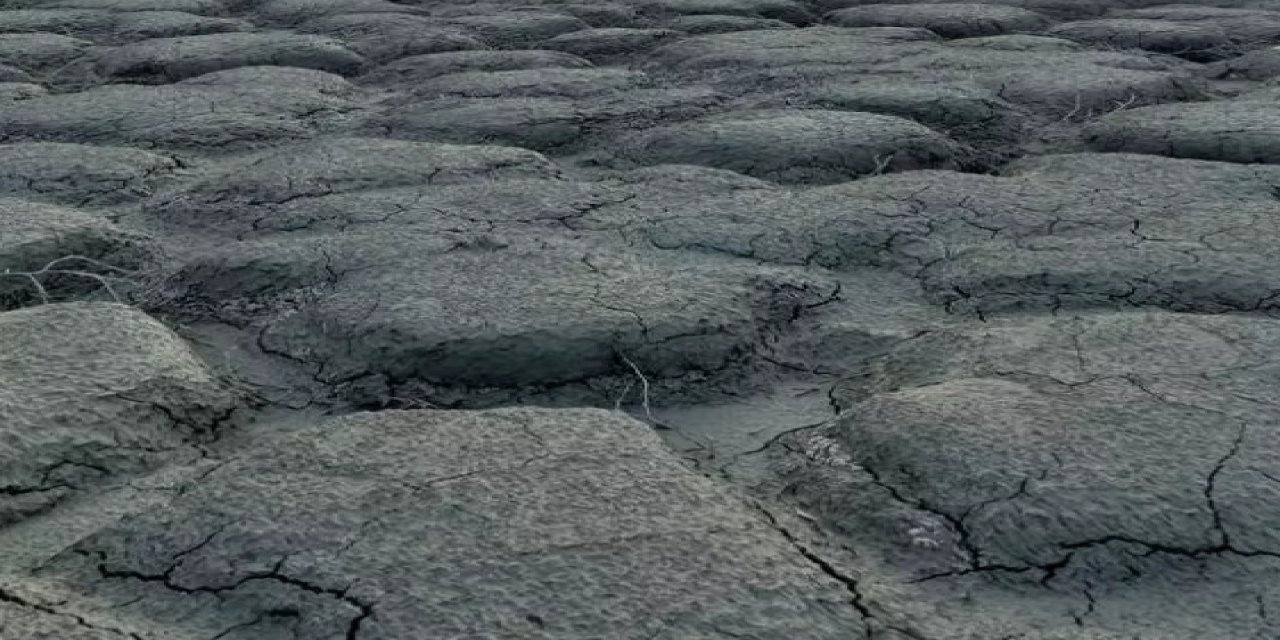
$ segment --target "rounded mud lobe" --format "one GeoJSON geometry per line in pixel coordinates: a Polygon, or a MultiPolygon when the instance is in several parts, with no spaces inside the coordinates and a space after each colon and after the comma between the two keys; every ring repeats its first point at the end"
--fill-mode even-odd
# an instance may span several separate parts
{"type": "Polygon", "coordinates": [[[1033,32],[1041,30],[1049,24],[1049,19],[1034,12],[1017,8],[971,3],[941,3],[937,4],[888,4],[846,8],[829,13],[825,18],[827,22],[844,27],[914,27],[925,28],[945,38],[968,38],[1000,35],[1018,32],[1033,32]]]}
{"type": "Polygon", "coordinates": [[[818,21],[804,3],[791,0],[643,0],[637,4],[643,14],[687,16],[714,15],[724,15],[740,17],[753,17],[780,20],[800,26],[807,26],[818,21]]]}
{"type": "Polygon", "coordinates": [[[647,635],[669,629],[681,634],[709,627],[767,635],[798,633],[813,638],[845,637],[861,623],[842,583],[816,569],[750,507],[709,479],[691,473],[644,424],[608,411],[522,409],[475,412],[401,411],[356,414],[314,426],[210,472],[169,507],[143,511],[127,526],[104,530],[50,561],[47,576],[74,581],[81,592],[125,594],[179,607],[191,591],[217,590],[230,605],[203,598],[187,605],[207,631],[235,626],[242,616],[262,616],[285,607],[319,634],[345,633],[350,629],[399,637],[422,631],[445,635],[491,624],[536,637],[587,638],[602,625],[625,625],[647,635]],[[409,537],[431,541],[397,553],[397,563],[378,560],[409,537]],[[609,599],[611,593],[627,595],[609,609],[581,607],[582,598],[609,599]],[[557,586],[569,582],[586,585],[571,595],[557,586]],[[445,587],[457,596],[445,598],[423,596],[445,587]],[[481,606],[460,605],[456,598],[485,603],[481,606]],[[302,565],[279,557],[310,558],[302,565]]]}
{"type": "Polygon", "coordinates": [[[687,15],[674,17],[666,21],[665,25],[673,29],[690,34],[708,34],[763,30],[794,29],[796,25],[780,20],[743,16],[709,15],[687,15]]]}
{"type": "Polygon", "coordinates": [[[545,46],[551,49],[567,52],[597,62],[640,55],[680,35],[680,32],[664,29],[646,29],[604,28],[602,29],[590,29],[561,35],[546,41],[545,46]]]}
{"type": "Polygon", "coordinates": [[[532,10],[482,15],[469,15],[450,17],[444,23],[456,26],[476,35],[482,42],[496,49],[526,49],[562,34],[589,29],[590,25],[576,16],[556,13],[532,10]]]}
{"type": "Polygon", "coordinates": [[[122,474],[137,475],[162,464],[166,458],[193,459],[199,444],[217,438],[217,430],[237,404],[235,395],[222,385],[175,334],[141,312],[118,304],[68,303],[5,312],[0,317],[4,338],[4,392],[0,397],[0,409],[5,415],[4,471],[0,473],[0,527],[44,512],[77,494],[122,474]]]}
{"type": "Polygon", "coordinates": [[[343,47],[338,40],[309,35],[232,33],[149,40],[106,50],[96,56],[95,71],[101,77],[139,84],[165,84],[204,74],[233,68],[264,65],[304,67],[342,74],[353,74],[365,64],[364,59],[343,47]]]}
{"type": "Polygon", "coordinates": [[[596,68],[558,68],[463,72],[439,76],[423,83],[411,90],[415,99],[483,99],[556,97],[572,99],[594,97],[602,94],[619,93],[651,86],[653,81],[644,72],[596,68]]]}
{"type": "Polygon", "coordinates": [[[157,194],[144,205],[144,210],[160,223],[227,230],[268,215],[282,206],[301,200],[321,200],[330,196],[408,186],[436,186],[515,177],[552,178],[560,171],[550,160],[530,150],[508,147],[422,143],[371,138],[332,138],[266,151],[228,162],[200,180],[187,181],[157,194]]]}
{"type": "Polygon", "coordinates": [[[80,144],[32,142],[0,145],[0,191],[30,200],[41,200],[80,206],[110,204],[134,201],[148,197],[162,184],[172,179],[183,164],[177,157],[137,149],[80,144]]]}
{"type": "Polygon", "coordinates": [[[38,73],[55,69],[73,61],[86,53],[92,45],[90,41],[54,33],[0,33],[0,64],[29,73],[38,73]]]}
{"type": "Polygon", "coordinates": [[[1280,74],[1280,49],[1274,46],[1256,49],[1240,56],[1211,64],[1206,67],[1206,74],[1214,79],[1223,80],[1238,80],[1265,81],[1273,79],[1280,74]]]}
{"type": "Polygon", "coordinates": [[[1066,23],[1058,25],[1047,31],[1051,35],[1093,45],[1121,49],[1139,49],[1183,57],[1195,61],[1205,62],[1227,57],[1233,57],[1236,52],[1226,31],[1217,27],[1191,23],[1131,18],[1127,19],[1109,19],[1066,23]]]}
{"type": "Polygon", "coordinates": [[[410,90],[415,86],[442,76],[465,73],[528,70],[550,68],[586,68],[594,66],[590,61],[567,53],[545,50],[506,51],[481,49],[409,56],[381,66],[362,76],[359,80],[364,83],[391,88],[403,84],[403,90],[410,90]]]}
{"type": "Polygon", "coordinates": [[[1278,638],[1280,485],[1276,348],[1280,346],[1280,166],[1272,111],[1280,92],[1280,6],[1251,0],[1175,4],[1133,0],[7,0],[0,9],[0,640],[46,637],[151,640],[483,637],[498,640],[705,640],[1278,638]]]}
{"type": "Polygon", "coordinates": [[[1083,313],[1069,318],[1007,318],[980,329],[948,330],[912,341],[875,364],[865,379],[839,387],[837,398],[850,409],[838,429],[861,462],[939,511],[964,521],[978,563],[1010,567],[1049,565],[1092,545],[1123,555],[1123,543],[1178,553],[1251,553],[1266,545],[1262,512],[1240,521],[1235,514],[1255,503],[1241,484],[1259,458],[1244,447],[1270,438],[1252,431],[1247,412],[1216,413],[1232,403],[1230,390],[1258,384],[1273,374],[1271,366],[1225,374],[1231,360],[1263,365],[1258,347],[1276,336],[1274,320],[1241,316],[1200,316],[1163,312],[1083,313]],[[965,471],[945,467],[986,455],[1004,458],[1000,463],[976,465],[965,471]],[[1182,444],[1191,432],[1218,445],[1189,452],[1182,444]],[[1181,376],[1211,371],[1215,384],[1186,386],[1181,376]],[[1168,348],[1173,344],[1198,346],[1190,350],[1168,348]],[[1059,514],[1055,521],[1040,520],[1048,513],[1059,514]],[[1180,519],[1179,527],[1167,527],[1171,517],[1180,519]],[[1110,440],[1102,447],[1094,438],[1110,440]]]}
{"type": "Polygon", "coordinates": [[[210,152],[247,149],[312,138],[326,117],[351,111],[357,106],[351,101],[310,88],[266,87],[253,82],[233,87],[178,84],[152,87],[129,85],[110,85],[80,92],[54,94],[0,105],[0,142],[28,142],[37,141],[97,144],[210,152]]]}
{"type": "Polygon", "coordinates": [[[319,17],[298,26],[300,32],[336,38],[348,48],[372,63],[383,63],[412,56],[454,51],[483,49],[485,45],[477,39],[460,30],[444,27],[439,22],[428,17],[406,14],[386,12],[362,14],[342,14],[319,17]]]}
{"type": "Polygon", "coordinates": [[[1095,17],[1124,8],[1128,3],[1124,1],[1108,0],[991,0],[979,3],[955,3],[948,0],[898,0],[888,3],[883,3],[876,0],[813,0],[818,9],[825,12],[868,5],[921,5],[942,4],[946,5],[961,4],[970,7],[977,6],[993,12],[1009,8],[1019,9],[1036,12],[1060,21],[1075,20],[1095,17]]]}
{"type": "Polygon", "coordinates": [[[1114,113],[1084,128],[1085,143],[1096,150],[1142,153],[1175,157],[1245,163],[1275,163],[1280,160],[1280,108],[1266,101],[1242,100],[1147,107],[1114,113]]]}
{"type": "Polygon", "coordinates": [[[953,164],[961,149],[957,143],[917,123],[895,117],[855,112],[807,110],[803,111],[770,110],[726,114],[644,132],[625,142],[618,159],[639,164],[693,164],[738,171],[747,175],[785,183],[825,184],[890,170],[943,167],[953,164]]]}

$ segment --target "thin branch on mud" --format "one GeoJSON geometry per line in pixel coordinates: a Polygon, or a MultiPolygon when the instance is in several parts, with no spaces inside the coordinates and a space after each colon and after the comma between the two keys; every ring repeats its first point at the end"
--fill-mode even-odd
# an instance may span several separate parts
{"type": "Polygon", "coordinates": [[[23,277],[27,278],[39,296],[42,304],[48,304],[50,300],[49,294],[45,288],[34,274],[25,272],[19,273],[11,273],[7,269],[2,275],[6,276],[23,277]]]}
{"type": "MultiPolygon", "coordinates": [[[[650,396],[651,387],[649,381],[636,364],[623,353],[619,350],[618,355],[632,370],[641,383],[642,387],[642,406],[646,416],[650,423],[657,424],[657,420],[654,417],[651,409],[650,396]]],[[[619,405],[620,407],[621,398],[619,398],[619,405]]],[[[629,385],[627,391],[632,387],[629,385]]]]}
{"type": "Polygon", "coordinates": [[[1127,101],[1116,101],[1116,106],[1108,113],[1114,113],[1126,110],[1132,106],[1138,101],[1139,97],[1136,93],[1132,93],[1127,101]]]}
{"type": "Polygon", "coordinates": [[[629,394],[635,383],[634,379],[629,379],[626,386],[616,399],[615,404],[615,411],[621,411],[623,402],[629,394]]]}
{"type": "Polygon", "coordinates": [[[395,396],[387,396],[386,400],[383,404],[384,408],[390,407],[393,403],[400,405],[396,408],[403,409],[421,409],[438,410],[442,407],[425,400],[395,396]]]}
{"type": "Polygon", "coordinates": [[[0,273],[0,278],[5,277],[21,278],[29,282],[39,298],[42,304],[49,304],[52,299],[48,290],[41,281],[40,276],[53,275],[72,276],[94,280],[107,292],[116,303],[122,303],[122,299],[109,280],[127,281],[127,278],[102,275],[98,273],[75,269],[62,269],[58,266],[68,262],[83,262],[106,271],[127,275],[134,273],[86,256],[70,255],[53,260],[36,271],[14,271],[7,269],[0,273]]]}
{"type": "Polygon", "coordinates": [[[1062,117],[1059,121],[1061,123],[1065,123],[1070,122],[1072,118],[1076,116],[1080,111],[1082,107],[1082,95],[1078,92],[1075,97],[1075,102],[1073,108],[1062,117]]]}
{"type": "Polygon", "coordinates": [[[878,156],[875,157],[875,169],[869,174],[872,176],[879,176],[884,174],[895,157],[895,154],[891,153],[878,156]]]}

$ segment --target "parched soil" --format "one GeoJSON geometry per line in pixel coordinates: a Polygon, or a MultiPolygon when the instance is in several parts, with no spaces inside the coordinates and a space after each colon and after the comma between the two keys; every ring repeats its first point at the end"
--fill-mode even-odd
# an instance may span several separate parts
{"type": "Polygon", "coordinates": [[[1280,159],[1280,3],[1258,0],[606,0],[0,0],[0,640],[419,640],[424,638],[686,640],[1248,640],[1280,637],[1280,159]]]}

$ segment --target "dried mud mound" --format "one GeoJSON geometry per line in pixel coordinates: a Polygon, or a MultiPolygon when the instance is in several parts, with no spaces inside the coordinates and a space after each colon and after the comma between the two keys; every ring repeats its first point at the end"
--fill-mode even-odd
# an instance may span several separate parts
{"type": "Polygon", "coordinates": [[[353,73],[365,63],[361,57],[343,47],[339,41],[318,36],[272,33],[231,33],[152,39],[103,50],[94,61],[93,69],[96,74],[117,80],[143,84],[164,84],[220,70],[265,64],[316,69],[338,73],[353,73]]]}
{"type": "Polygon", "coordinates": [[[178,338],[164,326],[141,313],[120,305],[72,303],[7,312],[0,317],[3,339],[3,393],[0,408],[3,419],[3,473],[0,488],[0,523],[6,524],[49,509],[81,489],[103,483],[123,473],[137,473],[216,437],[220,424],[236,406],[235,399],[178,338]]]}
{"type": "Polygon", "coordinates": [[[645,424],[601,411],[557,411],[518,409],[480,413],[400,412],[355,415],[310,428],[230,461],[187,487],[178,498],[88,537],[38,570],[38,578],[61,586],[85,606],[110,607],[116,620],[171,624],[177,637],[306,635],[399,638],[477,633],[506,638],[596,638],[602,627],[621,629],[631,638],[666,632],[681,637],[748,635],[843,638],[861,627],[844,586],[800,555],[763,517],[674,458],[645,424]]]}
{"type": "MultiPolygon", "coordinates": [[[[1249,637],[1273,629],[1255,608],[1280,596],[1268,578],[1276,567],[1274,455],[1274,361],[1268,354],[1278,326],[1271,318],[1132,312],[1055,317],[1011,317],[978,328],[948,329],[913,339],[868,364],[859,378],[836,386],[837,402],[849,408],[827,432],[806,434],[807,446],[824,448],[818,465],[803,465],[797,491],[806,507],[820,510],[852,545],[881,545],[878,557],[854,561],[869,567],[888,560],[903,570],[884,587],[916,590],[954,616],[967,618],[975,605],[992,616],[974,623],[994,634],[1032,625],[1069,635],[1069,630],[1142,633],[1249,637]],[[1164,619],[1133,618],[1132,609],[1159,598],[1175,598],[1190,575],[1200,575],[1202,604],[1164,614],[1164,619]],[[947,604],[948,594],[964,591],[977,602],[947,604]]],[[[927,620],[917,624],[926,637],[951,637],[927,620]]]]}
{"type": "Polygon", "coordinates": [[[608,0],[0,0],[0,640],[47,638],[162,640],[472,637],[496,638],[1054,640],[1223,639],[1280,637],[1280,474],[1275,423],[1280,301],[1280,4],[1258,0],[608,0]]]}
{"type": "Polygon", "coordinates": [[[1220,57],[1231,57],[1232,44],[1226,31],[1218,28],[1179,21],[1132,19],[1109,19],[1059,24],[1047,32],[1052,35],[1090,44],[1123,49],[1139,49],[1174,55],[1200,61],[1214,60],[1220,57]]]}
{"type": "Polygon", "coordinates": [[[962,38],[998,35],[1006,33],[1041,30],[1048,24],[1048,20],[1039,14],[1018,8],[984,4],[939,3],[935,4],[890,4],[853,7],[832,12],[827,15],[827,20],[833,24],[846,27],[918,27],[927,29],[945,38],[962,38]]]}
{"type": "Polygon", "coordinates": [[[693,164],[734,170],[747,175],[787,183],[828,183],[885,170],[936,167],[951,164],[958,151],[954,143],[921,125],[899,118],[864,113],[808,110],[804,111],[766,111],[703,119],[671,127],[657,128],[639,135],[621,155],[623,159],[642,164],[693,164]]]}
{"type": "Polygon", "coordinates": [[[39,141],[108,144],[149,148],[232,149],[313,137],[315,119],[327,112],[339,112],[352,108],[350,102],[310,88],[275,87],[249,83],[230,86],[172,85],[152,87],[113,85],[77,93],[49,95],[0,105],[0,140],[8,142],[39,141]]]}
{"type": "Polygon", "coordinates": [[[1103,151],[1121,151],[1245,163],[1276,163],[1280,156],[1276,151],[1276,136],[1280,128],[1277,106],[1267,101],[1242,100],[1152,107],[1110,115],[1086,129],[1086,140],[1091,147],[1103,151]]]}
{"type": "Polygon", "coordinates": [[[18,197],[77,205],[117,204],[150,196],[159,184],[182,166],[178,158],[132,148],[58,143],[17,143],[0,147],[0,190],[18,197]]]}

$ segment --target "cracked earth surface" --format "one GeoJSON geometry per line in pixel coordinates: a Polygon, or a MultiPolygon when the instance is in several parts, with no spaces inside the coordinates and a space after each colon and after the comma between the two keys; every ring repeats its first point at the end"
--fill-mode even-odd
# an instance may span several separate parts
{"type": "Polygon", "coordinates": [[[0,0],[0,640],[404,640],[424,638],[705,640],[1271,639],[1280,626],[1280,190],[1280,2],[1273,0],[606,0],[0,0]]]}

